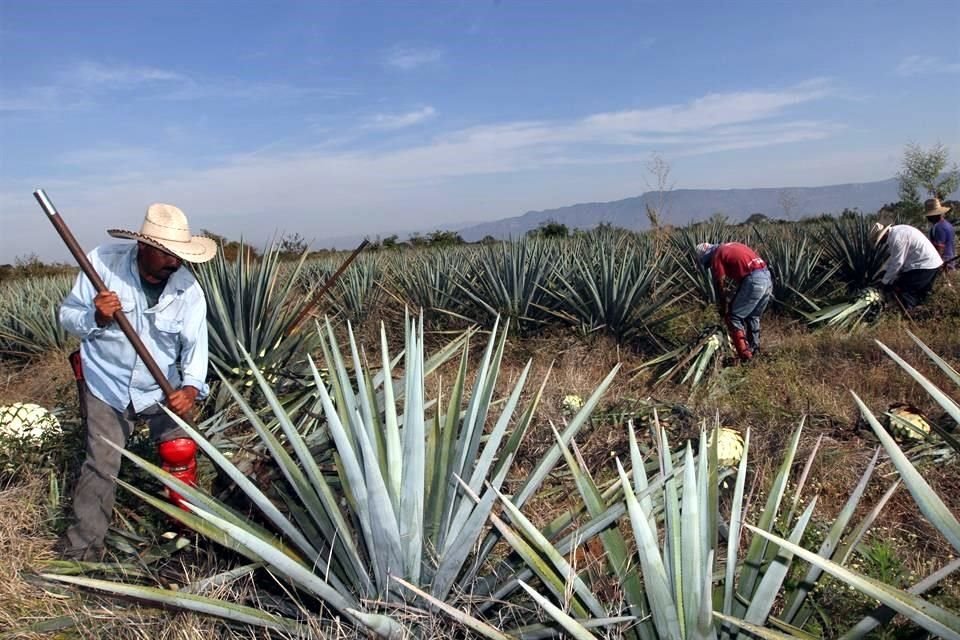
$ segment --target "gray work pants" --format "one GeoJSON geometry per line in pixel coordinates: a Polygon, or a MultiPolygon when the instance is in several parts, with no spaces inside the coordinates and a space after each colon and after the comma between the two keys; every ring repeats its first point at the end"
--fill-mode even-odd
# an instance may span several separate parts
{"type": "Polygon", "coordinates": [[[157,404],[136,415],[131,404],[125,411],[118,411],[85,389],[85,399],[87,411],[86,430],[86,456],[74,491],[73,506],[75,521],[67,530],[66,537],[71,551],[78,552],[101,547],[111,521],[116,492],[116,478],[120,469],[122,457],[120,451],[110,446],[104,439],[120,447],[124,447],[137,422],[144,421],[148,424],[153,439],[158,442],[186,436],[182,429],[157,404]]]}

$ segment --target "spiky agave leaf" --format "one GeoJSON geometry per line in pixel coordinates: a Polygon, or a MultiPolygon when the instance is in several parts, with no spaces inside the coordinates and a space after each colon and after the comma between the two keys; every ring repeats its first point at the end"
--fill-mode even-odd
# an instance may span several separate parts
{"type": "MultiPolygon", "coordinates": [[[[198,433],[185,424],[185,429],[224,471],[230,473],[278,531],[295,544],[294,556],[279,546],[273,531],[260,530],[229,510],[144,462],[142,467],[191,501],[196,520],[186,513],[181,519],[188,525],[256,560],[370,628],[374,611],[359,607],[359,600],[375,598],[400,604],[404,600],[391,576],[401,577],[444,601],[456,602],[463,591],[457,580],[471,580],[494,545],[480,544],[490,532],[487,520],[524,432],[531,422],[543,388],[533,395],[529,406],[517,417],[530,366],[522,373],[502,405],[494,399],[508,331],[495,326],[477,369],[472,392],[467,391],[466,343],[449,405],[425,400],[425,364],[422,323],[411,319],[407,324],[402,385],[392,379],[394,362],[384,336],[384,372],[369,373],[348,324],[349,357],[344,357],[329,323],[320,331],[331,386],[329,390],[310,357],[314,383],[334,448],[340,496],[334,493],[332,479],[317,465],[313,453],[249,354],[244,355],[277,428],[271,429],[266,418],[229,381],[224,384],[281,471],[268,494],[259,490],[198,433]],[[280,493],[294,497],[285,501],[289,517],[273,505],[280,493]],[[455,478],[464,478],[464,490],[448,486],[455,478]],[[425,414],[434,405],[439,414],[432,419],[425,414]],[[341,593],[349,601],[338,601],[334,593],[341,593]],[[395,404],[403,401],[402,415],[395,404]]],[[[560,457],[558,452],[548,455],[531,477],[541,480],[560,457]]],[[[588,400],[576,426],[586,423],[600,393],[588,400]]]]}
{"type": "Polygon", "coordinates": [[[631,339],[641,331],[650,327],[660,311],[677,299],[673,295],[673,274],[663,278],[661,274],[666,260],[664,255],[657,256],[650,244],[638,244],[625,237],[614,241],[606,236],[590,236],[572,254],[570,265],[554,270],[555,287],[547,291],[553,301],[553,306],[549,312],[572,324],[579,326],[584,333],[603,330],[619,340],[631,339]]]}
{"type": "Polygon", "coordinates": [[[723,357],[732,351],[726,332],[721,327],[713,325],[705,328],[690,342],[643,363],[632,372],[635,377],[645,371],[653,369],[657,378],[656,385],[671,381],[681,384],[689,384],[691,389],[695,389],[719,370],[723,357]]]}
{"type": "Polygon", "coordinates": [[[209,597],[152,587],[84,577],[67,576],[56,574],[40,574],[45,579],[79,586],[115,595],[135,598],[175,608],[218,617],[228,621],[272,629],[279,632],[297,635],[308,634],[308,628],[300,623],[268,613],[259,608],[245,606],[209,597]]]}
{"type": "Polygon", "coordinates": [[[863,323],[872,321],[883,308],[884,304],[884,297],[881,291],[872,287],[868,287],[859,291],[854,294],[824,308],[818,306],[807,298],[807,302],[815,309],[811,312],[802,312],[806,319],[809,326],[821,326],[834,327],[851,331],[860,327],[863,323]]]}
{"type": "Polygon", "coordinates": [[[58,317],[60,305],[70,290],[74,280],[74,276],[61,275],[18,280],[14,283],[5,283],[0,289],[0,354],[21,359],[29,359],[50,351],[66,351],[77,343],[76,339],[65,331],[61,325],[58,317]]]}
{"type": "Polygon", "coordinates": [[[776,234],[768,230],[764,232],[758,232],[763,248],[763,254],[769,266],[773,278],[773,305],[780,309],[797,308],[799,302],[806,298],[814,299],[818,297],[825,286],[838,269],[837,265],[827,266],[823,247],[812,239],[809,234],[795,231],[776,234]]]}
{"type": "Polygon", "coordinates": [[[481,247],[467,272],[459,274],[458,286],[461,292],[462,303],[471,303],[475,310],[467,314],[480,325],[490,327],[495,319],[501,316],[510,320],[521,334],[543,325],[549,315],[543,310],[550,307],[546,292],[556,259],[558,248],[554,242],[524,237],[518,240],[481,247]]]}
{"type": "MultiPolygon", "coordinates": [[[[242,248],[232,263],[221,250],[214,259],[195,268],[194,272],[206,296],[210,362],[231,381],[247,387],[254,387],[253,371],[243,353],[250,354],[256,366],[271,382],[272,386],[285,385],[301,390],[307,373],[304,355],[316,347],[316,334],[309,330],[297,330],[295,324],[303,311],[311,306],[310,296],[302,296],[298,286],[298,277],[308,254],[306,250],[293,265],[282,263],[282,247],[275,242],[260,259],[242,248]]],[[[229,396],[217,396],[220,407],[228,401],[229,396]]]]}
{"type": "Polygon", "coordinates": [[[868,287],[876,278],[883,266],[887,249],[883,246],[877,247],[871,238],[872,219],[860,214],[832,218],[820,234],[819,240],[825,251],[828,262],[836,271],[836,277],[851,291],[860,291],[868,287]]]}
{"type": "Polygon", "coordinates": [[[881,602],[939,637],[960,640],[960,616],[906,591],[901,590],[837,564],[778,536],[747,524],[746,527],[761,537],[821,568],[846,584],[881,602]]]}

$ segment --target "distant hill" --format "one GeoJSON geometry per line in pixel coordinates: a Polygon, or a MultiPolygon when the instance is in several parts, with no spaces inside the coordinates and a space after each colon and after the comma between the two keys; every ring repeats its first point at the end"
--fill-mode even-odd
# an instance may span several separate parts
{"type": "MultiPolygon", "coordinates": [[[[710,189],[677,189],[666,194],[664,223],[681,226],[693,221],[705,219],[716,213],[723,213],[733,222],[740,222],[757,212],[772,218],[797,218],[824,213],[836,214],[847,208],[857,208],[864,212],[875,212],[885,204],[899,200],[897,179],[893,178],[885,181],[796,188],[710,189]]],[[[642,195],[610,202],[586,203],[539,211],[531,211],[519,216],[467,226],[458,230],[466,241],[477,241],[489,235],[499,239],[520,236],[548,221],[556,221],[572,228],[590,228],[605,222],[619,227],[640,230],[648,227],[646,204],[657,205],[659,192],[647,192],[642,195]]]]}

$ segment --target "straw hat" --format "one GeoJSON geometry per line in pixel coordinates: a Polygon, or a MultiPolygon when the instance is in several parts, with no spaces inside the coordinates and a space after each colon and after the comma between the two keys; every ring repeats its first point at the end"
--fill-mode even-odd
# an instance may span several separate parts
{"type": "Polygon", "coordinates": [[[944,215],[952,209],[946,206],[943,206],[938,198],[931,198],[926,200],[924,204],[925,211],[924,215],[928,217],[933,216],[944,215]]]}
{"type": "Polygon", "coordinates": [[[879,245],[884,239],[893,225],[885,225],[881,222],[877,222],[872,226],[869,236],[874,246],[879,245]]]}
{"type": "Polygon", "coordinates": [[[705,242],[696,245],[696,251],[698,260],[702,265],[706,266],[715,249],[717,248],[717,245],[705,242]]]}
{"type": "Polygon", "coordinates": [[[172,254],[187,262],[202,263],[211,259],[216,255],[217,245],[215,241],[207,237],[191,235],[186,215],[178,208],[168,204],[156,203],[149,206],[142,226],[139,232],[116,229],[107,230],[109,236],[140,241],[172,254]]]}

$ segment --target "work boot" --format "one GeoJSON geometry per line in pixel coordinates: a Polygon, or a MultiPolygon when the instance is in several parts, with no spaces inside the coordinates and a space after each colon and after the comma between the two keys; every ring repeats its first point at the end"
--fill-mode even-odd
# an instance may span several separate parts
{"type": "Polygon", "coordinates": [[[744,330],[738,329],[733,329],[731,332],[731,339],[736,352],[741,361],[746,362],[750,360],[754,356],[748,345],[744,330]]]}

